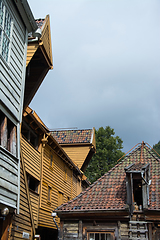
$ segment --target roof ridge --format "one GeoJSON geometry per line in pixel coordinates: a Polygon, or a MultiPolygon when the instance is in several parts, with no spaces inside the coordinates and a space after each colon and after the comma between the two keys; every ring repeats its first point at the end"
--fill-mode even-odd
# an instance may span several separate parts
{"type": "Polygon", "coordinates": [[[79,129],[66,129],[54,130],[50,130],[50,132],[54,132],[67,131],[75,131],[88,130],[92,130],[94,128],[81,128],[79,129]]]}

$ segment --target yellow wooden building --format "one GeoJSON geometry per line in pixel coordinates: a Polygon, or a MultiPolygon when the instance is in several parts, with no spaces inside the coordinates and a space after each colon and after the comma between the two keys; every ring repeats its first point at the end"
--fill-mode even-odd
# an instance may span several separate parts
{"type": "MultiPolygon", "coordinates": [[[[41,35],[40,39],[30,36],[27,51],[27,61],[26,65],[27,69],[26,79],[27,77],[24,96],[24,110],[21,128],[21,147],[20,186],[20,214],[14,214],[12,225],[9,229],[9,239],[39,239],[40,235],[42,240],[49,239],[56,239],[57,233],[57,228],[51,215],[52,211],[63,203],[67,202],[77,196],[80,192],[88,187],[89,183],[83,172],[84,169],[82,165],[87,165],[95,149],[95,136],[94,129],[90,130],[91,144],[79,142],[79,146],[74,146],[77,156],[83,152],[81,158],[81,166],[77,163],[75,158],[66,151],[53,136],[52,134],[35,112],[30,108],[28,106],[38,88],[48,71],[53,68],[51,46],[50,29],[49,16],[46,16],[46,18],[37,20],[37,25],[41,31],[41,35]]],[[[61,221],[57,218],[56,218],[57,225],[61,221]]]]}
{"type": "Polygon", "coordinates": [[[71,130],[66,130],[52,131],[51,133],[52,135],[58,142],[68,155],[75,163],[81,171],[85,172],[86,169],[96,149],[95,134],[95,130],[94,128],[92,129],[83,129],[79,130],[75,129],[71,130]]]}
{"type": "MultiPolygon", "coordinates": [[[[41,236],[41,239],[56,239],[57,233],[57,228],[53,221],[51,214],[57,207],[63,203],[67,202],[77,196],[82,191],[88,187],[89,183],[83,173],[71,159],[51,134],[47,128],[42,122],[34,111],[28,107],[23,114],[23,120],[21,130],[21,183],[20,206],[20,214],[15,216],[12,228],[12,236],[22,238],[24,232],[31,239],[35,236],[41,236]]],[[[55,219],[59,224],[59,218],[55,219]]]]}

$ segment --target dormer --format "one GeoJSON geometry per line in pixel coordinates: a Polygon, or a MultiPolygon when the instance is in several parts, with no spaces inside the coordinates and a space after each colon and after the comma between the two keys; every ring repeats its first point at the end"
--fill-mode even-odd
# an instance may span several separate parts
{"type": "Polygon", "coordinates": [[[144,209],[148,209],[149,203],[149,185],[151,184],[150,175],[150,164],[144,164],[140,162],[138,163],[133,163],[129,165],[129,166],[125,168],[126,175],[126,179],[127,199],[127,204],[128,204],[130,208],[130,212],[132,213],[135,211],[143,211],[144,209]]]}

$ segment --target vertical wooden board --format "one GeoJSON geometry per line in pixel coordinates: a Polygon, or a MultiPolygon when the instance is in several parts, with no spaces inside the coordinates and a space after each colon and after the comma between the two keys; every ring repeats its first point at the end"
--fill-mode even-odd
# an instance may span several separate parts
{"type": "Polygon", "coordinates": [[[21,172],[20,179],[21,183],[20,194],[20,214],[17,214],[13,216],[12,228],[11,233],[11,239],[16,239],[18,236],[18,239],[25,239],[22,237],[23,233],[24,232],[30,233],[29,234],[30,238],[28,239],[32,239],[32,228],[30,211],[29,206],[28,198],[25,185],[24,173],[22,167],[22,162],[21,165],[21,172]],[[22,198],[21,190],[23,187],[23,196],[22,198]]]}
{"type": "Polygon", "coordinates": [[[35,226],[37,226],[38,222],[38,217],[39,203],[39,195],[35,193],[31,192],[30,193],[30,198],[31,202],[32,210],[34,221],[35,226]]]}

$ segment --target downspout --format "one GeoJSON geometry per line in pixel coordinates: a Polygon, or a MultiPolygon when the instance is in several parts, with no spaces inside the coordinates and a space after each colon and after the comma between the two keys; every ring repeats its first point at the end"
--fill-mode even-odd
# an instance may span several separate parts
{"type": "Polygon", "coordinates": [[[52,212],[51,215],[53,218],[53,220],[57,228],[58,232],[57,240],[58,239],[59,240],[59,237],[60,233],[59,235],[60,231],[60,230],[56,222],[55,218],[57,214],[54,212],[52,212]]]}

